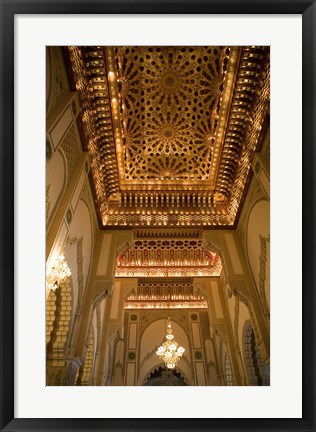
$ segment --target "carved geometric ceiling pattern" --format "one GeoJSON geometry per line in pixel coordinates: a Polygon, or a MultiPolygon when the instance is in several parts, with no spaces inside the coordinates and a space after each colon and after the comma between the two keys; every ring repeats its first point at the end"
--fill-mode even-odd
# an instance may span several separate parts
{"type": "Polygon", "coordinates": [[[185,226],[217,227],[234,225],[262,128],[269,106],[270,81],[269,66],[269,47],[248,46],[243,47],[69,47],[72,71],[81,102],[81,115],[91,160],[92,173],[98,210],[104,227],[185,226]]]}
{"type": "Polygon", "coordinates": [[[228,57],[224,48],[220,47],[116,47],[115,52],[117,67],[117,78],[119,82],[121,117],[125,164],[125,179],[138,181],[149,180],[205,180],[209,178],[212,153],[214,142],[215,117],[219,110],[219,104],[228,57]]]}

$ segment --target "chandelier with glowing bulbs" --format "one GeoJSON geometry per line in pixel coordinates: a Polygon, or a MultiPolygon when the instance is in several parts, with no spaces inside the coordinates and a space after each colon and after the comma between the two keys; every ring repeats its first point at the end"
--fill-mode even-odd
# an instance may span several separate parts
{"type": "Polygon", "coordinates": [[[168,317],[167,332],[166,339],[158,349],[156,353],[164,362],[168,369],[173,369],[176,367],[177,363],[181,358],[185,350],[183,347],[179,346],[177,342],[174,339],[174,335],[172,334],[172,330],[170,320],[168,317]]]}
{"type": "Polygon", "coordinates": [[[48,288],[52,290],[56,290],[60,285],[63,282],[68,278],[71,274],[70,268],[69,268],[64,256],[63,255],[59,255],[59,256],[54,262],[47,272],[46,279],[47,284],[48,288]]]}

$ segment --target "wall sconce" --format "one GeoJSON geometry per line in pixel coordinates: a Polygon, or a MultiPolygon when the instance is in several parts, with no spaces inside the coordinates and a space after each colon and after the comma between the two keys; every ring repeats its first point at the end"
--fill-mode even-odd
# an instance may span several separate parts
{"type": "Polygon", "coordinates": [[[59,256],[54,262],[48,269],[46,275],[46,279],[47,287],[51,290],[55,290],[59,287],[61,283],[65,281],[71,274],[70,268],[69,268],[64,256],[63,255],[59,255],[59,256]]]}

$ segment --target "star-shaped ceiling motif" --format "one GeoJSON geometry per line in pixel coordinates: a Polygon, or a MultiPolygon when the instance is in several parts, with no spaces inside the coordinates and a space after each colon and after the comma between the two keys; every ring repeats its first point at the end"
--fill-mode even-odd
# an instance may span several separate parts
{"type": "Polygon", "coordinates": [[[250,46],[246,47],[180,47],[79,47],[71,46],[68,50],[74,80],[81,99],[81,116],[91,160],[92,173],[97,207],[103,227],[179,226],[230,227],[234,226],[250,171],[251,164],[269,108],[269,47],[250,46]]]}

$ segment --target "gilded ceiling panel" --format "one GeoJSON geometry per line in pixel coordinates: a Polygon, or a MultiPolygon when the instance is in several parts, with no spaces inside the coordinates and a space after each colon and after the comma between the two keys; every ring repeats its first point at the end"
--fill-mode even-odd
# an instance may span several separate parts
{"type": "Polygon", "coordinates": [[[103,227],[136,227],[180,227],[199,226],[203,227],[234,226],[245,188],[250,174],[252,160],[269,111],[270,78],[269,69],[269,47],[248,46],[244,47],[180,47],[69,47],[70,60],[75,83],[81,99],[81,112],[91,163],[97,206],[103,227]]]}
{"type": "Polygon", "coordinates": [[[170,182],[177,180],[208,180],[214,142],[214,131],[219,110],[219,103],[223,88],[223,81],[228,60],[226,50],[221,47],[118,47],[114,49],[116,61],[124,151],[122,155],[125,159],[125,179],[142,182],[148,180],[162,180],[170,182]]]}

